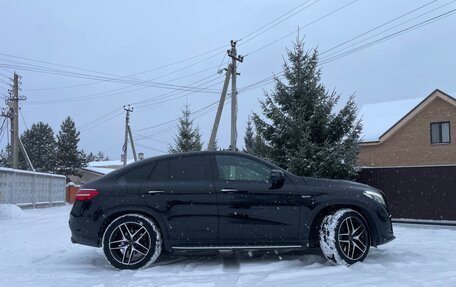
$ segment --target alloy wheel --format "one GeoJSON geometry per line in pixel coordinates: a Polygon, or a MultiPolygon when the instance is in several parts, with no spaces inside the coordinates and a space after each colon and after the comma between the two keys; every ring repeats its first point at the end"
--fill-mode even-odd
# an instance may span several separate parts
{"type": "Polygon", "coordinates": [[[141,224],[137,222],[125,222],[116,227],[111,234],[109,238],[109,250],[113,258],[118,262],[124,265],[133,265],[141,261],[146,257],[150,250],[154,248],[154,243],[152,243],[151,236],[145,227],[141,224]]]}
{"type": "Polygon", "coordinates": [[[369,244],[368,239],[369,241],[368,231],[364,223],[358,218],[353,216],[349,216],[343,220],[343,222],[339,225],[338,236],[338,241],[339,247],[342,252],[347,258],[351,260],[356,261],[362,257],[368,250],[369,244]]]}

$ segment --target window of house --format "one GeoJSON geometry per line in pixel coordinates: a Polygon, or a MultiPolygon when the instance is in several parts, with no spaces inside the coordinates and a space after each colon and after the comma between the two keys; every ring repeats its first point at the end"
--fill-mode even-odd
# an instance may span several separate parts
{"type": "Polygon", "coordinates": [[[431,123],[431,142],[432,144],[445,143],[450,143],[450,123],[448,122],[440,122],[436,123],[431,123]]]}

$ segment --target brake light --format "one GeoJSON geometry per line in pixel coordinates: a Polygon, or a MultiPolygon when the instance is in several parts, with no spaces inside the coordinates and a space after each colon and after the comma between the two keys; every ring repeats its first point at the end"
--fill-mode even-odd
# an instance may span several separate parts
{"type": "Polygon", "coordinates": [[[75,197],[75,201],[84,201],[89,200],[93,198],[99,194],[99,192],[95,189],[80,189],[77,193],[75,197]]]}

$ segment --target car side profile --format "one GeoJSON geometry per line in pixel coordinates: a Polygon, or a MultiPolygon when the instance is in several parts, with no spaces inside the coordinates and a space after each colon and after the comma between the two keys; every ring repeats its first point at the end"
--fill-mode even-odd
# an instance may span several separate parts
{"type": "Polygon", "coordinates": [[[384,244],[394,239],[391,218],[382,192],[367,185],[347,181],[299,177],[254,156],[245,153],[214,151],[173,154],[155,157],[130,164],[101,178],[83,185],[77,194],[70,215],[69,225],[72,233],[71,242],[102,248],[108,262],[116,269],[132,269],[145,268],[154,262],[162,251],[223,250],[263,250],[321,248],[325,257],[333,263],[348,265],[365,260],[370,247],[384,244]]]}

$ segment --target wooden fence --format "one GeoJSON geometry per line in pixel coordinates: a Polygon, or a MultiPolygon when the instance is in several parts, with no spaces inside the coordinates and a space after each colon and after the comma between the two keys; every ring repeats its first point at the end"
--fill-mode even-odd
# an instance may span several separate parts
{"type": "Polygon", "coordinates": [[[424,166],[422,167],[399,167],[377,168],[364,168],[359,172],[358,181],[372,186],[384,192],[391,210],[393,218],[400,219],[443,220],[456,221],[456,166],[424,166]]]}

